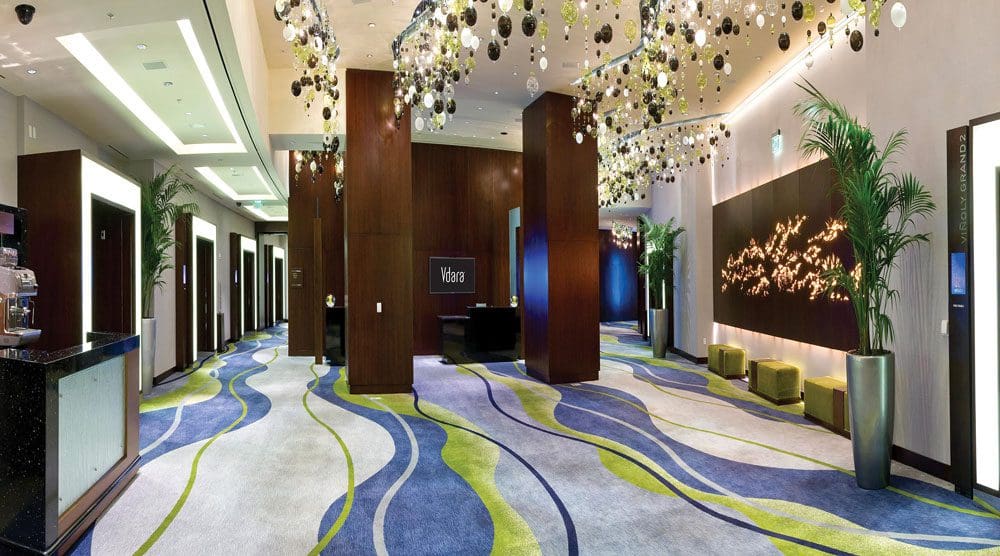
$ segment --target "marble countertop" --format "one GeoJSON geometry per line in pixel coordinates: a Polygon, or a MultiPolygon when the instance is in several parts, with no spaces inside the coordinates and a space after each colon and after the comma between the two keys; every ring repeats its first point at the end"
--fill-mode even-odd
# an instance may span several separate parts
{"type": "Polygon", "coordinates": [[[68,361],[92,354],[98,356],[107,356],[120,355],[139,348],[139,336],[130,334],[118,333],[91,333],[87,336],[90,341],[79,345],[51,351],[19,348],[12,348],[0,349],[0,370],[21,364],[32,366],[46,366],[68,361]]]}

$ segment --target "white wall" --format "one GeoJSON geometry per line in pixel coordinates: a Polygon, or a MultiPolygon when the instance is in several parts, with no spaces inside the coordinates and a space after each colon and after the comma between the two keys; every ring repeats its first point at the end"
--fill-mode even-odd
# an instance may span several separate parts
{"type": "MultiPolygon", "coordinates": [[[[958,0],[945,3],[920,2],[910,4],[908,25],[899,32],[886,20],[879,39],[867,32],[864,51],[855,54],[844,47],[842,39],[834,53],[822,48],[812,69],[796,72],[816,84],[823,92],[842,102],[883,139],[892,131],[903,127],[910,131],[910,146],[899,159],[900,168],[913,172],[932,192],[939,209],[933,221],[920,223],[920,230],[932,232],[931,244],[905,254],[895,277],[902,298],[891,311],[896,329],[896,341],[892,346],[897,358],[895,444],[945,463],[950,461],[948,369],[948,339],[939,333],[941,321],[947,318],[947,288],[945,131],[977,117],[1000,111],[1000,72],[994,71],[994,60],[1000,59],[1000,39],[986,22],[1000,21],[1000,3],[971,0],[958,0]],[[931,37],[939,36],[943,21],[948,29],[947,40],[928,42],[931,37]]],[[[803,95],[790,81],[777,85],[754,106],[733,123],[732,162],[716,170],[713,190],[714,204],[809,164],[795,151],[802,129],[791,108],[803,95]],[[785,137],[785,150],[779,157],[771,156],[769,137],[779,127],[785,137]]],[[[775,356],[801,365],[806,376],[845,375],[843,353],[716,324],[712,336],[718,341],[746,347],[753,356],[775,356]]],[[[700,260],[711,261],[711,242],[698,242],[693,251],[688,237],[688,252],[683,251],[678,286],[679,305],[697,310],[679,310],[680,330],[699,329],[704,309],[712,304],[711,294],[701,299],[701,284],[712,284],[712,268],[690,270],[700,260]]],[[[699,178],[684,177],[676,185],[677,192],[656,192],[653,213],[659,220],[680,212],[682,223],[710,221],[712,212],[691,214],[685,196],[699,178]]],[[[685,336],[682,350],[692,343],[685,336]]],[[[706,355],[701,346],[695,355],[706,355]]]]}
{"type": "MultiPolygon", "coordinates": [[[[196,202],[199,208],[198,217],[216,226],[216,282],[218,305],[215,312],[225,312],[223,323],[223,336],[227,339],[231,320],[233,316],[229,314],[230,302],[228,279],[230,255],[229,250],[229,236],[232,231],[253,239],[255,234],[254,223],[205,195],[196,192],[192,195],[177,199],[181,202],[196,202]]],[[[172,269],[164,275],[165,283],[154,295],[154,314],[157,319],[157,344],[155,373],[159,375],[173,368],[176,363],[176,318],[175,271],[172,269]]],[[[147,172],[154,168],[158,173],[164,169],[161,165],[156,164],[147,168],[147,172]]],[[[152,165],[152,160],[146,163],[152,165]]]]}
{"type": "Polygon", "coordinates": [[[10,205],[16,205],[17,193],[17,167],[18,145],[18,106],[17,97],[0,89],[0,203],[10,205]]]}

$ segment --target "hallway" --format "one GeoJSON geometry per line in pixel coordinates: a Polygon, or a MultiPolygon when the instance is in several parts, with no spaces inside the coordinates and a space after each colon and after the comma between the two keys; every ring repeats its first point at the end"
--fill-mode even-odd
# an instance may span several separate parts
{"type": "Polygon", "coordinates": [[[850,442],[802,419],[800,405],[775,407],[699,367],[680,360],[654,360],[626,323],[602,326],[602,368],[600,382],[552,387],[524,376],[521,363],[442,365],[433,357],[416,359],[414,395],[350,396],[342,369],[311,365],[308,358],[287,357],[285,327],[250,336],[185,377],[163,384],[143,405],[141,423],[142,468],[136,480],[76,548],[76,554],[171,553],[175,554],[418,553],[765,553],[810,548],[823,552],[914,552],[918,547],[954,550],[1000,547],[1000,514],[986,501],[961,498],[935,479],[896,463],[891,489],[864,492],[853,485],[850,442]]]}

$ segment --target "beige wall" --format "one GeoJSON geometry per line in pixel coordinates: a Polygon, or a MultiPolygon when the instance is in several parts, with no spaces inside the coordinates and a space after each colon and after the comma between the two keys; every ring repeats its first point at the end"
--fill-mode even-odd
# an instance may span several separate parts
{"type": "MultiPolygon", "coordinates": [[[[947,318],[946,185],[945,132],[976,117],[1000,111],[1000,72],[994,71],[995,60],[1000,59],[1000,38],[983,22],[1000,20],[1000,3],[970,0],[943,3],[922,2],[909,6],[909,22],[899,32],[886,21],[879,39],[868,31],[864,51],[854,54],[840,45],[833,54],[823,48],[812,69],[799,68],[793,75],[808,78],[827,94],[843,102],[884,139],[893,129],[908,128],[911,146],[899,160],[901,168],[912,172],[930,188],[939,208],[934,220],[918,224],[921,230],[933,233],[931,244],[905,254],[895,280],[902,296],[893,313],[897,339],[892,348],[897,354],[895,443],[941,462],[949,463],[948,339],[940,334],[941,321],[947,318]],[[947,39],[935,40],[940,34],[942,22],[947,22],[947,39]]],[[[705,170],[689,173],[673,187],[656,191],[653,214],[662,219],[679,213],[684,225],[710,223],[711,210],[687,200],[710,190],[716,203],[807,165],[795,151],[802,129],[791,108],[803,95],[790,80],[771,89],[759,103],[733,123],[734,136],[729,145],[734,160],[717,170],[714,183],[705,170]],[[779,127],[785,137],[785,150],[778,158],[771,155],[769,137],[779,127]]],[[[687,331],[709,334],[708,339],[746,346],[754,356],[776,356],[802,365],[806,376],[844,375],[844,353],[721,326],[710,331],[702,324],[711,313],[712,295],[703,296],[701,290],[712,283],[711,243],[699,241],[692,234],[683,248],[678,291],[682,348],[703,357],[705,350],[687,331]]]]}

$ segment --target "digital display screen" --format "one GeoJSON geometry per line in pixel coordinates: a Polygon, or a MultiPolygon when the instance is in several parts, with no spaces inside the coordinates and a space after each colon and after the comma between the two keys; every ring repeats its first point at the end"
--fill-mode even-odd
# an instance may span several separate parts
{"type": "Polygon", "coordinates": [[[967,270],[966,266],[967,260],[967,255],[963,252],[955,252],[950,254],[950,291],[951,295],[967,295],[967,270]]]}
{"type": "Polygon", "coordinates": [[[13,235],[15,232],[15,216],[13,213],[0,211],[0,234],[9,235],[13,235]]]}

